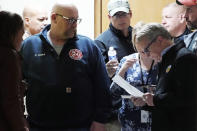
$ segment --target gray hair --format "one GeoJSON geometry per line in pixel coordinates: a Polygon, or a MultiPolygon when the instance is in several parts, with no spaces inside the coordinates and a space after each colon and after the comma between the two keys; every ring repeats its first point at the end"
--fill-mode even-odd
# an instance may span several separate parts
{"type": "Polygon", "coordinates": [[[146,23],[142,21],[138,22],[133,28],[132,33],[132,43],[135,50],[137,51],[136,48],[135,43],[136,45],[136,34],[146,23]]]}
{"type": "MultiPolygon", "coordinates": [[[[138,30],[135,32],[135,37],[134,42],[138,42],[145,39],[149,41],[151,41],[155,39],[159,36],[161,36],[166,39],[171,40],[172,38],[170,34],[161,24],[157,23],[150,23],[143,25],[140,29],[136,29],[138,30]]],[[[136,30],[135,27],[134,30],[136,30]]]]}

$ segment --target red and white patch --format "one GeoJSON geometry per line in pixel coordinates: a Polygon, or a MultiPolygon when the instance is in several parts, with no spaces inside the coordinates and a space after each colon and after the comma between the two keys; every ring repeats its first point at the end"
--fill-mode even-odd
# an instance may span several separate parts
{"type": "Polygon", "coordinates": [[[83,56],[82,52],[80,50],[76,49],[71,49],[69,52],[69,57],[72,59],[76,60],[80,60],[83,56]]]}

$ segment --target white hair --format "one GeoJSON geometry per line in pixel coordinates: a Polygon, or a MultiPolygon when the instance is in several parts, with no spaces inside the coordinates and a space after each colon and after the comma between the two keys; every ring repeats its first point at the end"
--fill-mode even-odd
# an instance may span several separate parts
{"type": "Polygon", "coordinates": [[[161,24],[157,23],[150,23],[143,25],[141,28],[137,29],[134,28],[135,31],[136,29],[135,36],[135,40],[133,41],[138,42],[142,40],[147,39],[149,41],[151,41],[155,39],[159,36],[161,36],[166,39],[170,40],[172,38],[170,34],[161,24]]]}

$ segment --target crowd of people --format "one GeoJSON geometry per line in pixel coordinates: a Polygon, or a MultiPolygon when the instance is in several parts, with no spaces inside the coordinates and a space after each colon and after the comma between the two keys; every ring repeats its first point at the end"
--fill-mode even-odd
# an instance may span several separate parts
{"type": "Polygon", "coordinates": [[[0,9],[0,69],[1,73],[0,100],[0,131],[197,131],[197,41],[197,0],[177,0],[163,7],[162,15],[162,23],[152,23],[138,22],[135,26],[131,27],[132,10],[128,0],[109,0],[107,7],[108,7],[109,28],[93,40],[77,33],[77,27],[82,20],[79,15],[77,6],[70,0],[64,1],[57,1],[53,6],[50,13],[50,23],[48,23],[48,12],[42,7],[34,5],[28,5],[24,7],[23,16],[7,11],[0,9]],[[140,96],[131,95],[125,89],[113,80],[113,76],[119,76],[135,89],[139,90],[143,94],[140,96]],[[109,47],[113,47],[117,53],[117,59],[110,60],[108,56],[109,47]],[[27,113],[24,114],[26,108],[27,113]]]}

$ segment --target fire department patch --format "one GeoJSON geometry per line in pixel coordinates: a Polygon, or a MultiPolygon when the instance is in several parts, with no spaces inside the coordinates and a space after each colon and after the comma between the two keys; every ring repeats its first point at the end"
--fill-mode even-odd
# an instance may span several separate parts
{"type": "Polygon", "coordinates": [[[69,52],[69,57],[72,59],[76,60],[80,60],[83,56],[82,52],[80,50],[76,49],[71,49],[69,52]]]}

